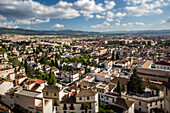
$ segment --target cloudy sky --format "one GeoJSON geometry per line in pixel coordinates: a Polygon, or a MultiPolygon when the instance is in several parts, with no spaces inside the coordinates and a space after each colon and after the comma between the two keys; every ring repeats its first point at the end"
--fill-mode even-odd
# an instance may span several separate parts
{"type": "Polygon", "coordinates": [[[129,30],[151,30],[170,29],[170,0],[0,0],[0,27],[15,28],[19,28],[39,30],[57,30],[70,29],[74,30],[95,31],[106,31],[129,30]]]}

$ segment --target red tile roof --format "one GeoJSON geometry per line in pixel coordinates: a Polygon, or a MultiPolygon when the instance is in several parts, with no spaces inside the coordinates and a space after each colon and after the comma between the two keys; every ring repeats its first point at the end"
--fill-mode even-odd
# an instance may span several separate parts
{"type": "Polygon", "coordinates": [[[37,84],[41,84],[46,82],[46,81],[38,79],[36,79],[36,78],[31,80],[36,81],[37,84]]]}

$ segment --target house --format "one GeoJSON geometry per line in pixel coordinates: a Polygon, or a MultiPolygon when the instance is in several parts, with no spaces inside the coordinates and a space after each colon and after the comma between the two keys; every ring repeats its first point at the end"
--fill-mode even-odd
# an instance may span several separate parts
{"type": "Polygon", "coordinates": [[[95,80],[98,81],[105,81],[105,77],[107,77],[107,75],[105,74],[99,73],[95,73],[95,80]]]}
{"type": "Polygon", "coordinates": [[[84,79],[85,81],[92,82],[96,79],[95,78],[94,76],[86,76],[84,79]]]}
{"type": "Polygon", "coordinates": [[[97,84],[93,82],[83,81],[78,85],[81,89],[88,89],[93,87],[97,84]]]}
{"type": "Polygon", "coordinates": [[[168,70],[170,71],[170,63],[164,62],[155,62],[155,68],[159,69],[168,70]]]}
{"type": "Polygon", "coordinates": [[[164,113],[170,113],[170,82],[165,82],[163,83],[164,87],[164,113]]]}
{"type": "Polygon", "coordinates": [[[111,105],[112,108],[114,112],[119,113],[135,113],[134,108],[135,108],[134,103],[134,102],[127,99],[121,98],[118,94],[114,93],[106,93],[101,95],[100,96],[100,100],[101,104],[111,105]]]}
{"type": "Polygon", "coordinates": [[[166,70],[157,69],[153,68],[137,68],[137,72],[141,74],[145,74],[155,76],[166,77],[170,77],[170,71],[166,70]]]}
{"type": "Polygon", "coordinates": [[[57,113],[55,112],[59,113],[60,111],[60,103],[61,99],[64,95],[63,90],[62,91],[59,87],[55,86],[44,86],[46,87],[42,90],[43,92],[43,97],[46,99],[52,99],[52,104],[53,112],[54,112],[57,113]]]}
{"type": "Polygon", "coordinates": [[[0,69],[0,78],[9,79],[14,80],[15,79],[15,75],[14,70],[16,69],[9,67],[7,68],[0,69]]]}
{"type": "Polygon", "coordinates": [[[9,92],[7,91],[13,87],[13,81],[7,81],[1,80],[0,83],[0,95],[5,95],[6,92],[9,92]]]}
{"type": "Polygon", "coordinates": [[[15,84],[16,85],[18,85],[24,88],[25,89],[35,91],[42,92],[42,91],[45,86],[46,84],[47,86],[47,81],[42,80],[38,79],[35,78],[35,79],[28,78],[24,75],[19,75],[16,77],[15,84]]]}
{"type": "Polygon", "coordinates": [[[84,109],[84,107],[87,103],[90,106],[88,110],[88,113],[96,113],[100,111],[98,111],[99,109],[98,95],[99,94],[95,91],[91,89],[85,89],[81,90],[78,94],[74,93],[70,93],[70,95],[65,95],[62,99],[61,103],[60,104],[60,113],[74,112],[79,113],[85,113],[86,109],[84,109]]]}
{"type": "Polygon", "coordinates": [[[113,63],[111,60],[105,60],[104,63],[104,67],[107,68],[111,68],[113,63]]]}
{"type": "Polygon", "coordinates": [[[163,109],[164,107],[164,98],[163,87],[162,85],[148,82],[144,82],[142,83],[144,88],[145,88],[144,93],[142,95],[138,94],[123,94],[121,97],[125,99],[127,99],[131,101],[134,101],[135,109],[136,112],[150,112],[154,111],[152,110],[156,108],[163,109]]]}
{"type": "Polygon", "coordinates": [[[100,72],[100,68],[95,67],[91,67],[90,69],[91,73],[96,73],[100,72]]]}
{"type": "Polygon", "coordinates": [[[9,108],[13,109],[14,107],[14,93],[19,90],[21,89],[19,87],[15,87],[10,89],[4,94],[6,95],[1,96],[1,99],[2,103],[3,103],[9,107],[9,108]]]}
{"type": "Polygon", "coordinates": [[[151,68],[153,62],[148,60],[142,65],[142,67],[147,68],[151,68]]]}
{"type": "Polygon", "coordinates": [[[28,90],[22,89],[24,90],[20,90],[14,93],[14,103],[15,107],[18,111],[25,112],[31,112],[36,113],[34,112],[48,113],[52,113],[52,100],[50,99],[43,99],[43,97],[42,93],[34,91],[28,90]]]}
{"type": "Polygon", "coordinates": [[[71,73],[65,73],[63,80],[65,82],[73,82],[79,79],[79,73],[77,72],[71,72],[73,73],[69,72],[71,73]]]}

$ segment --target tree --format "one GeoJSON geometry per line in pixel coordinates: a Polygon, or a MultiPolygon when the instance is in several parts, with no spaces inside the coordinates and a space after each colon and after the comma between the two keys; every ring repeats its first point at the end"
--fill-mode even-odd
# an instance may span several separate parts
{"type": "Polygon", "coordinates": [[[26,59],[24,64],[25,72],[27,75],[29,67],[28,66],[27,60],[26,59]]]}
{"type": "Polygon", "coordinates": [[[55,67],[58,68],[58,62],[56,58],[55,61],[55,67]]]}
{"type": "Polygon", "coordinates": [[[34,71],[32,66],[30,65],[29,64],[28,69],[27,75],[32,78],[33,78],[34,71]]]}
{"type": "Polygon", "coordinates": [[[50,72],[47,76],[48,85],[53,86],[55,86],[56,82],[55,76],[53,72],[52,73],[52,69],[50,69],[50,72]]]}
{"type": "Polygon", "coordinates": [[[130,92],[142,94],[143,92],[142,80],[138,77],[137,70],[135,69],[134,68],[133,73],[130,78],[130,80],[127,84],[127,92],[129,93],[130,92]]]}
{"type": "Polygon", "coordinates": [[[90,104],[88,103],[84,103],[83,106],[84,110],[85,108],[85,113],[88,113],[89,107],[90,109],[90,104]]]}
{"type": "Polygon", "coordinates": [[[0,48],[0,52],[5,53],[7,51],[3,48],[0,48]]]}
{"type": "Polygon", "coordinates": [[[114,51],[112,54],[112,58],[110,59],[115,60],[114,57],[114,51]]]}
{"type": "Polygon", "coordinates": [[[116,60],[119,60],[119,55],[117,51],[116,56],[116,60]]]}
{"type": "Polygon", "coordinates": [[[116,90],[120,97],[121,95],[121,88],[119,80],[118,79],[117,86],[116,90]]]}
{"type": "Polygon", "coordinates": [[[51,60],[51,66],[54,66],[55,65],[54,60],[51,60]]]}

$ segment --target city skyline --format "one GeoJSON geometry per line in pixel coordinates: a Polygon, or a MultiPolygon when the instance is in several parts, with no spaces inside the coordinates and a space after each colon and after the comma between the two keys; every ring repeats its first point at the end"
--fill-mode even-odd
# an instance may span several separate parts
{"type": "Polygon", "coordinates": [[[104,31],[135,30],[153,30],[170,29],[170,12],[169,14],[170,6],[170,0],[119,0],[121,1],[115,0],[71,0],[73,1],[67,0],[55,0],[57,1],[51,0],[11,0],[0,0],[0,27],[15,28],[19,28],[39,30],[62,30],[67,29],[89,31],[104,31]]]}

